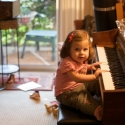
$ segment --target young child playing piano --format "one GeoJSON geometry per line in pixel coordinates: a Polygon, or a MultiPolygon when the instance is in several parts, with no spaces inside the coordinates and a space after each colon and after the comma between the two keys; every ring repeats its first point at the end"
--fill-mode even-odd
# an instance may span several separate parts
{"type": "Polygon", "coordinates": [[[92,47],[92,45],[90,41],[90,38],[87,32],[83,30],[77,30],[70,33],[69,34],[66,39],[62,47],[60,54],[61,59],[62,59],[57,70],[55,86],[55,95],[58,102],[67,106],[76,108],[77,109],[86,114],[90,115],[95,116],[98,121],[102,121],[102,110],[100,101],[99,101],[92,97],[96,94],[100,98],[100,94],[99,83],[97,79],[99,75],[102,72],[100,68],[96,68],[100,63],[101,62],[97,62],[92,64],[91,65],[86,62],[90,61],[94,56],[94,51],[92,47]],[[94,74],[87,74],[88,69],[89,70],[94,70],[94,74]]]}

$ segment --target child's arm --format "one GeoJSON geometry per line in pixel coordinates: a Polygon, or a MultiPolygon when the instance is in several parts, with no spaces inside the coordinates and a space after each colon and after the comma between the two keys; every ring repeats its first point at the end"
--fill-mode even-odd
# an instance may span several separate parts
{"type": "Polygon", "coordinates": [[[87,69],[90,70],[96,70],[98,68],[96,67],[100,67],[98,66],[102,63],[101,62],[97,62],[95,63],[94,63],[90,65],[88,65],[87,69]]]}
{"type": "Polygon", "coordinates": [[[78,82],[86,82],[94,80],[99,76],[100,73],[101,75],[101,71],[102,72],[100,68],[98,68],[95,72],[94,74],[87,74],[89,75],[83,74],[79,74],[78,72],[71,70],[68,72],[67,73],[67,74],[73,81],[78,82]]]}

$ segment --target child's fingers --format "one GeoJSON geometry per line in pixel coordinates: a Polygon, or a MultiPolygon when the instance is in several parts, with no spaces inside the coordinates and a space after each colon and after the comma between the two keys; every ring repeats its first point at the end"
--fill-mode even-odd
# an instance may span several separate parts
{"type": "Polygon", "coordinates": [[[110,72],[110,70],[102,70],[102,72],[110,72]]]}
{"type": "Polygon", "coordinates": [[[102,64],[102,62],[98,62],[91,64],[94,66],[100,66],[98,65],[102,64]]]}

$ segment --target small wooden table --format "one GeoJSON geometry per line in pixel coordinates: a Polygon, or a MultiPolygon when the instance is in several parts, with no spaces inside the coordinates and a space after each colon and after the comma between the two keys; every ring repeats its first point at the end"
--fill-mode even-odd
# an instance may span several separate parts
{"type": "Polygon", "coordinates": [[[24,42],[21,58],[25,57],[24,56],[25,48],[26,46],[26,42],[30,40],[33,41],[37,42],[36,43],[37,50],[39,50],[39,43],[40,41],[44,42],[48,42],[52,43],[52,61],[56,60],[55,59],[55,54],[56,40],[57,32],[54,30],[32,30],[26,33],[26,37],[24,42]]]}

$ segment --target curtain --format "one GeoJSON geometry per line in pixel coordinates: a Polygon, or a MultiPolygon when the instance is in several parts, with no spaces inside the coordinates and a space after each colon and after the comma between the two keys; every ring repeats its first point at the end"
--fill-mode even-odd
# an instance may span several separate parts
{"type": "Polygon", "coordinates": [[[87,15],[91,15],[92,16],[94,15],[93,6],[93,0],[58,0],[56,1],[57,5],[56,3],[57,11],[57,29],[58,35],[57,42],[63,42],[66,38],[69,32],[70,32],[75,29],[74,26],[74,20],[79,19],[85,19],[83,18],[87,15]]]}

